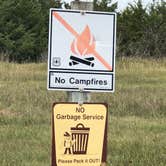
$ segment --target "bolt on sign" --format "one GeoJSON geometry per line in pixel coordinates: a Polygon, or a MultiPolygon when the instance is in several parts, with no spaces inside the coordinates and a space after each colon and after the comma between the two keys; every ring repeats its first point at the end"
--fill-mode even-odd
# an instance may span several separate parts
{"type": "Polygon", "coordinates": [[[101,164],[106,162],[106,157],[107,135],[107,106],[104,104],[84,104],[81,106],[77,104],[73,103],[58,103],[53,106],[52,130],[52,166],[100,166],[101,164]]]}
{"type": "Polygon", "coordinates": [[[49,45],[48,68],[48,90],[58,90],[79,91],[80,88],[86,91],[98,91],[113,92],[115,84],[115,53],[116,31],[116,13],[101,12],[83,11],[84,12],[73,10],[50,9],[49,45]]]}

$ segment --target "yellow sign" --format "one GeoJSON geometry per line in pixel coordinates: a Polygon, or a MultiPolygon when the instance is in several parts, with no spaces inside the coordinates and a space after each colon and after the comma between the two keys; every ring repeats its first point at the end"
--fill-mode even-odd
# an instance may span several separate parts
{"type": "Polygon", "coordinates": [[[77,104],[73,103],[59,103],[54,105],[53,110],[53,126],[52,159],[52,166],[92,166],[100,166],[102,162],[106,162],[107,127],[107,107],[103,104],[84,104],[81,106],[77,104]]]}

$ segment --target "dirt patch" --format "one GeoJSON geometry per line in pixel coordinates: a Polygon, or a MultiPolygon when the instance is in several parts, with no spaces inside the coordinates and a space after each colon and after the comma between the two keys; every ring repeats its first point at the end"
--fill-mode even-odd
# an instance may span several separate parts
{"type": "Polygon", "coordinates": [[[11,116],[9,117],[13,116],[12,117],[17,115],[17,113],[10,110],[9,110],[4,109],[0,110],[0,116],[11,116]]]}

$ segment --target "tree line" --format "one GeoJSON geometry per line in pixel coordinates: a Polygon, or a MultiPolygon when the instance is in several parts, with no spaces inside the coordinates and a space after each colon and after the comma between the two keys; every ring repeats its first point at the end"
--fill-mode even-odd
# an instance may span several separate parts
{"type": "MultiPolygon", "coordinates": [[[[10,62],[16,62],[20,63],[27,62],[38,62],[44,59],[47,55],[48,39],[49,11],[49,8],[64,8],[71,9],[70,4],[65,2],[50,0],[31,0],[27,1],[23,0],[0,0],[0,60],[6,60],[10,62]]],[[[166,2],[163,0],[160,3],[155,1],[144,8],[141,0],[137,0],[137,1],[133,3],[128,5],[122,12],[117,12],[118,17],[117,26],[117,56],[128,56],[151,57],[155,57],[157,58],[166,56],[166,2]]],[[[109,11],[107,12],[117,11],[117,2],[113,4],[111,0],[94,0],[94,10],[97,11],[109,11]]]]}

